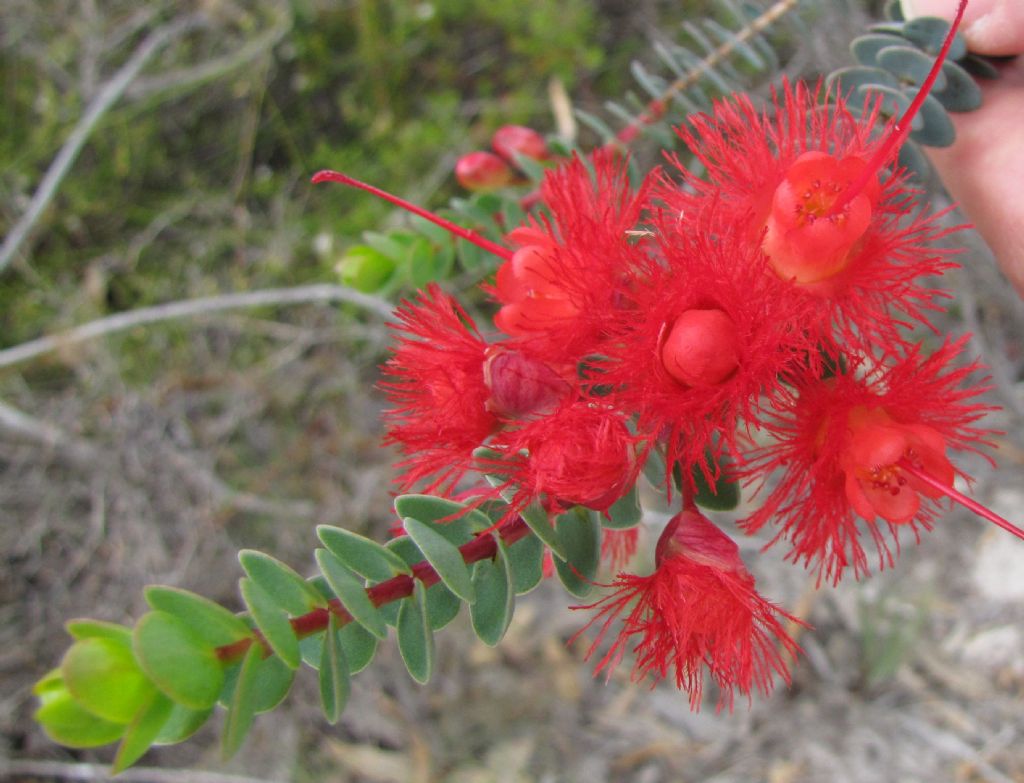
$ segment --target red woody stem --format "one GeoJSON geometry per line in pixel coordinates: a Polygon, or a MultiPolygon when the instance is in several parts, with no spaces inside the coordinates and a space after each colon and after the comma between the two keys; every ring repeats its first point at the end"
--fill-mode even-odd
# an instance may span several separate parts
{"type": "Polygon", "coordinates": [[[916,467],[906,458],[902,458],[896,463],[898,467],[941,492],[953,500],[984,519],[989,521],[1024,541],[1024,531],[1020,528],[976,501],[953,488],[938,481],[922,470],[916,467]]]}
{"type": "MultiPolygon", "coordinates": [[[[367,593],[374,605],[378,607],[410,596],[418,579],[426,588],[440,581],[440,577],[434,568],[426,561],[421,561],[411,567],[412,575],[401,574],[367,589],[367,593]]],[[[354,620],[338,599],[332,599],[326,608],[318,609],[290,620],[292,628],[300,639],[326,629],[331,615],[335,616],[337,626],[341,627],[354,620]]],[[[466,565],[495,557],[497,550],[497,541],[493,535],[482,534],[458,548],[466,565]]],[[[255,640],[264,647],[266,654],[270,652],[269,646],[257,630],[253,636],[216,649],[217,658],[226,664],[241,658],[255,640]]],[[[522,519],[517,519],[497,531],[505,545],[510,545],[530,534],[530,529],[522,519]]]]}
{"type": "Polygon", "coordinates": [[[470,230],[456,224],[408,201],[337,171],[323,170],[314,175],[311,181],[315,184],[327,181],[336,182],[368,192],[384,200],[421,217],[443,228],[452,234],[466,240],[507,261],[512,258],[512,251],[470,230]]]}

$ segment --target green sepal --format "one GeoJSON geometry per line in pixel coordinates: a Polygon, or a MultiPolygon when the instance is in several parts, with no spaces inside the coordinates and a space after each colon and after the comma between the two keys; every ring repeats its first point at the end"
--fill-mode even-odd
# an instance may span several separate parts
{"type": "Polygon", "coordinates": [[[72,748],[89,748],[108,744],[122,738],[127,725],[105,720],[84,709],[72,696],[63,682],[58,668],[50,672],[34,686],[33,691],[40,701],[40,705],[34,714],[34,720],[39,724],[50,739],[61,745],[72,748]]]}
{"type": "Polygon", "coordinates": [[[567,555],[567,560],[563,562],[556,559],[554,563],[559,579],[568,591],[575,596],[584,597],[592,591],[600,561],[601,539],[601,526],[598,521],[596,512],[579,509],[575,509],[557,518],[557,531],[562,545],[567,555]]]}
{"type": "Polygon", "coordinates": [[[173,702],[163,694],[154,690],[150,702],[143,706],[129,724],[112,763],[111,770],[112,774],[117,774],[133,764],[152,746],[170,717],[174,706],[173,702]]]}
{"type": "Polygon", "coordinates": [[[139,620],[133,634],[133,648],[135,656],[142,669],[162,692],[174,701],[191,709],[200,710],[212,707],[216,702],[224,682],[224,668],[213,647],[205,643],[178,617],[162,611],[150,611],[139,620]]]}
{"type": "Polygon", "coordinates": [[[405,562],[381,544],[354,532],[342,528],[324,525],[319,525],[316,530],[317,535],[326,548],[330,551],[349,569],[365,578],[375,582],[384,581],[398,574],[407,574],[412,573],[405,562]]]}
{"type": "Polygon", "coordinates": [[[259,645],[253,644],[248,649],[242,661],[229,703],[223,729],[221,748],[222,756],[226,759],[230,758],[237,752],[251,727],[255,714],[255,704],[257,685],[255,674],[262,657],[262,650],[259,645]]]}
{"type": "Polygon", "coordinates": [[[206,643],[213,646],[225,646],[251,636],[251,632],[245,621],[220,605],[204,597],[182,589],[164,586],[147,586],[144,591],[146,602],[152,609],[162,611],[175,616],[188,624],[192,632],[206,643]]]}
{"type": "Polygon", "coordinates": [[[243,578],[239,580],[240,591],[253,620],[272,650],[292,669],[297,669],[302,661],[298,645],[298,641],[285,610],[258,584],[249,578],[243,578]]]}
{"type": "Polygon", "coordinates": [[[426,592],[421,582],[416,581],[412,596],[402,600],[397,622],[397,638],[400,654],[412,678],[420,684],[426,683],[430,678],[432,672],[435,654],[433,634],[426,614],[426,592]]]}
{"type": "Polygon", "coordinates": [[[113,623],[84,618],[71,620],[65,623],[65,629],[76,641],[91,638],[105,638],[125,643],[130,646],[131,642],[132,628],[127,626],[113,623]]]}
{"type": "Polygon", "coordinates": [[[348,699],[350,692],[350,674],[343,647],[338,637],[338,629],[335,616],[332,614],[329,619],[328,627],[322,636],[322,655],[319,667],[319,685],[322,708],[329,723],[334,725],[340,716],[348,699]]]}
{"type": "Polygon", "coordinates": [[[534,589],[543,580],[543,563],[545,548],[539,537],[529,534],[507,547],[506,554],[513,577],[515,595],[521,595],[527,593],[534,589]]]}
{"type": "Polygon", "coordinates": [[[193,735],[209,718],[213,711],[213,707],[202,710],[194,710],[174,703],[170,715],[153,742],[154,745],[169,745],[181,743],[193,735]]]}
{"type": "Polygon", "coordinates": [[[239,562],[253,583],[258,584],[275,603],[289,614],[295,616],[302,615],[317,608],[324,608],[326,603],[315,589],[302,577],[287,565],[265,553],[255,550],[243,549],[238,554],[239,562]]]}
{"type": "Polygon", "coordinates": [[[609,508],[606,516],[602,516],[601,522],[604,527],[615,529],[626,529],[636,526],[641,520],[644,513],[640,504],[637,484],[635,482],[631,489],[609,508]]]}
{"type": "Polygon", "coordinates": [[[353,574],[333,552],[325,549],[317,549],[315,553],[316,560],[329,585],[354,620],[380,639],[387,638],[387,629],[384,617],[370,599],[361,580],[353,574]]]}
{"type": "MultiPolygon", "coordinates": [[[[457,616],[464,602],[452,592],[440,581],[426,589],[427,600],[426,609],[431,628],[436,631],[444,627],[457,616]]],[[[423,560],[422,554],[410,537],[404,536],[389,541],[387,546],[411,566],[423,560]]],[[[379,607],[389,625],[397,626],[401,602],[392,602],[379,607]]],[[[434,529],[444,535],[447,530],[446,525],[439,525],[434,529]]]]}
{"type": "Polygon", "coordinates": [[[63,682],[68,691],[82,708],[100,718],[114,723],[127,724],[145,704],[149,703],[156,689],[137,662],[128,640],[105,637],[92,637],[75,642],[64,655],[60,669],[63,682]]]}
{"type": "Polygon", "coordinates": [[[458,540],[448,539],[457,544],[464,543],[472,538],[473,533],[481,532],[491,526],[490,520],[482,511],[451,500],[434,496],[418,494],[407,494],[395,498],[394,505],[397,515],[402,519],[411,517],[425,523],[436,523],[435,527],[458,531],[458,540]]]}
{"type": "Polygon", "coordinates": [[[472,626],[479,639],[489,646],[494,646],[502,639],[513,617],[515,593],[512,574],[506,553],[506,546],[498,539],[494,560],[481,560],[474,564],[472,577],[476,600],[470,607],[472,626]]]}
{"type": "Polygon", "coordinates": [[[471,605],[476,599],[472,577],[459,549],[444,536],[427,524],[412,517],[404,518],[404,528],[410,537],[439,576],[444,584],[456,595],[471,605]]]}

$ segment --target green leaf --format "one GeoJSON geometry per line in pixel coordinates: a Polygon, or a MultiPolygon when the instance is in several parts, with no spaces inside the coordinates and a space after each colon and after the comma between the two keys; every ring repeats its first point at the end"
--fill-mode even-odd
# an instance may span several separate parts
{"type": "Polygon", "coordinates": [[[239,552],[238,558],[243,568],[253,582],[261,587],[274,602],[288,613],[295,616],[302,615],[317,608],[324,608],[326,603],[315,589],[302,577],[287,565],[262,552],[247,549],[239,552]]]}
{"type": "Polygon", "coordinates": [[[344,654],[344,650],[338,638],[338,629],[334,615],[331,615],[327,629],[323,635],[322,656],[319,668],[319,683],[322,707],[327,720],[332,725],[336,723],[344,708],[350,692],[350,673],[344,654]]]}
{"type": "MultiPolygon", "coordinates": [[[[904,84],[909,83],[919,87],[927,79],[933,64],[933,59],[918,49],[911,46],[891,45],[880,50],[876,56],[877,64],[884,69],[895,75],[904,84]]],[[[946,79],[941,69],[934,84],[934,89],[939,90],[946,89],[946,79]]]]}
{"type": "Polygon", "coordinates": [[[458,548],[452,544],[441,534],[426,524],[410,516],[404,520],[404,526],[406,531],[448,588],[455,594],[471,605],[476,599],[471,575],[458,548]]]}
{"type": "Polygon", "coordinates": [[[302,661],[298,645],[298,641],[285,610],[259,585],[248,578],[242,578],[239,582],[241,593],[255,623],[274,652],[292,669],[297,669],[302,661]]]}
{"type": "Polygon", "coordinates": [[[558,534],[550,521],[548,514],[538,503],[534,502],[522,511],[520,515],[533,532],[542,542],[548,546],[556,557],[564,561],[569,557],[558,534]]]}
{"type": "Polygon", "coordinates": [[[349,247],[339,262],[335,265],[335,269],[344,285],[365,293],[372,293],[381,289],[392,275],[396,267],[396,263],[391,257],[368,245],[354,245],[349,247]]]}
{"type": "Polygon", "coordinates": [[[666,478],[666,466],[664,457],[657,448],[650,448],[642,470],[643,475],[654,488],[659,490],[665,488],[666,478]]]}
{"type": "MultiPolygon", "coordinates": [[[[901,33],[908,39],[934,56],[938,54],[950,29],[950,21],[938,17],[922,16],[913,19],[903,24],[901,33]]],[[[949,60],[959,60],[967,54],[967,46],[963,34],[958,31],[954,37],[947,56],[949,60]]]]}
{"type": "Polygon", "coordinates": [[[568,557],[565,562],[555,560],[555,568],[561,582],[570,593],[578,597],[583,597],[590,593],[593,588],[593,580],[596,575],[600,560],[600,550],[601,528],[596,513],[582,510],[574,510],[559,517],[557,523],[557,531],[562,545],[568,557]]]}
{"type": "Polygon", "coordinates": [[[947,84],[944,90],[933,90],[932,96],[940,102],[944,108],[950,111],[961,112],[972,111],[980,108],[982,101],[982,95],[980,87],[968,71],[956,63],[946,61],[943,65],[943,72],[946,77],[947,84]]]}
{"type": "Polygon", "coordinates": [[[384,617],[370,599],[361,580],[345,567],[341,560],[330,551],[325,549],[317,549],[315,553],[316,560],[328,583],[346,609],[356,621],[381,640],[387,637],[387,630],[384,617]]]}
{"type": "Polygon", "coordinates": [[[366,668],[372,660],[378,647],[378,640],[357,623],[348,623],[339,630],[339,642],[343,649],[351,674],[355,674],[366,668]]]}
{"type": "Polygon", "coordinates": [[[635,482],[632,488],[608,509],[608,516],[602,518],[602,526],[613,529],[625,529],[633,527],[641,521],[643,513],[639,500],[637,484],[635,482]]]}
{"type": "Polygon", "coordinates": [[[213,711],[213,707],[202,710],[193,710],[178,704],[173,704],[171,713],[153,742],[156,745],[168,745],[180,743],[192,736],[209,718],[213,711]]]}
{"type": "Polygon", "coordinates": [[[149,702],[155,690],[153,683],[146,677],[135,658],[127,641],[101,637],[92,637],[76,642],[68,649],[61,663],[61,675],[65,686],[82,708],[100,718],[114,723],[127,724],[143,705],[149,702]]]}
{"type": "MultiPolygon", "coordinates": [[[[732,510],[738,506],[740,499],[739,484],[729,479],[728,461],[723,458],[719,464],[719,478],[713,484],[708,481],[699,463],[695,463],[692,468],[692,475],[696,484],[697,490],[694,500],[700,506],[711,510],[722,511],[732,510]]],[[[714,458],[710,452],[706,452],[705,457],[709,462],[714,458]]]]}
{"type": "Polygon", "coordinates": [[[876,58],[878,54],[882,49],[905,43],[905,39],[895,34],[875,33],[871,33],[854,38],[850,44],[850,50],[856,60],[864,66],[873,67],[878,65],[876,58]]]}
{"type": "Polygon", "coordinates": [[[222,736],[222,754],[226,760],[237,752],[251,727],[255,714],[255,705],[258,686],[255,675],[263,652],[258,644],[252,644],[248,650],[242,662],[229,705],[222,736]]]}
{"type": "Polygon", "coordinates": [[[506,553],[514,581],[514,590],[516,595],[520,595],[530,592],[543,580],[543,561],[545,550],[543,543],[534,535],[530,534],[507,547],[506,553]]]}
{"type": "Polygon", "coordinates": [[[216,702],[224,682],[224,669],[213,648],[205,643],[180,619],[163,611],[152,611],[141,618],[133,632],[133,649],[140,666],[162,692],[176,702],[188,708],[199,710],[212,707],[216,702]]]}
{"type": "Polygon", "coordinates": [[[480,532],[490,527],[491,523],[488,517],[477,509],[468,509],[464,504],[443,498],[428,495],[408,494],[396,498],[394,504],[396,512],[401,520],[410,517],[429,524],[440,532],[450,531],[451,535],[446,535],[450,542],[460,545],[470,540],[475,532],[480,532]]]}
{"type": "MultiPolygon", "coordinates": [[[[427,588],[427,614],[432,630],[439,630],[448,624],[458,615],[463,602],[440,581],[427,588]]],[[[389,542],[387,546],[406,561],[410,566],[422,561],[422,554],[409,536],[402,536],[389,542]]],[[[393,602],[379,607],[389,625],[397,625],[400,602],[393,602]]],[[[445,526],[441,525],[436,529],[444,535],[445,526]]]]}
{"type": "Polygon", "coordinates": [[[939,101],[933,95],[928,95],[923,102],[918,116],[922,118],[923,124],[922,128],[910,134],[912,139],[921,144],[934,147],[949,147],[955,142],[955,129],[948,114],[939,101]]]}
{"type": "Polygon", "coordinates": [[[502,639],[511,621],[514,608],[514,591],[512,575],[507,557],[504,544],[499,541],[494,560],[483,560],[475,563],[472,578],[477,599],[470,607],[472,625],[477,636],[487,645],[494,646],[502,639]]]}
{"type": "Polygon", "coordinates": [[[125,643],[130,646],[132,629],[124,625],[89,619],[75,619],[67,622],[64,627],[72,637],[79,640],[91,638],[104,638],[125,643]]]}
{"type": "Polygon", "coordinates": [[[214,646],[224,646],[251,636],[251,632],[245,621],[220,605],[204,597],[188,591],[172,587],[160,586],[148,586],[144,592],[147,603],[153,609],[162,611],[175,616],[187,623],[194,634],[208,644],[214,646]]]}
{"type": "Polygon", "coordinates": [[[149,703],[140,709],[129,725],[119,746],[111,768],[112,774],[117,774],[133,764],[154,744],[162,729],[170,717],[174,706],[173,702],[161,693],[154,691],[149,703]]]}
{"type": "Polygon", "coordinates": [[[317,535],[326,547],[349,569],[369,580],[376,582],[384,581],[398,574],[410,574],[410,570],[403,560],[382,545],[370,539],[346,529],[320,524],[317,528],[317,535]]]}
{"type": "MultiPolygon", "coordinates": [[[[253,703],[253,711],[258,714],[272,710],[284,700],[294,682],[296,671],[290,668],[276,655],[267,655],[261,645],[256,645],[260,650],[260,659],[250,676],[254,679],[255,697],[253,703]]],[[[219,698],[219,703],[230,707],[241,672],[241,665],[236,665],[226,670],[225,683],[219,698]]]]}
{"type": "Polygon", "coordinates": [[[435,652],[433,634],[426,617],[426,592],[421,582],[416,581],[413,595],[401,602],[397,624],[397,638],[400,654],[412,678],[422,684],[428,681],[432,672],[435,652]]]}
{"type": "Polygon", "coordinates": [[[127,727],[123,724],[108,721],[98,717],[78,704],[62,684],[58,687],[53,687],[50,683],[45,693],[37,693],[41,701],[41,705],[34,714],[34,718],[51,740],[61,745],[72,748],[87,748],[101,746],[118,740],[124,733],[127,727]]]}

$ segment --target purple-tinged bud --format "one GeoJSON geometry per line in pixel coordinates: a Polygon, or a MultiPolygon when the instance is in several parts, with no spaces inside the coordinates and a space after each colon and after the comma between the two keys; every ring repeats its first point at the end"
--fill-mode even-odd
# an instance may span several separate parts
{"type": "Polygon", "coordinates": [[[491,393],[486,405],[487,409],[497,415],[512,418],[522,418],[533,415],[544,415],[552,412],[571,390],[569,383],[546,364],[514,350],[493,346],[489,351],[483,367],[485,382],[491,393]]]}

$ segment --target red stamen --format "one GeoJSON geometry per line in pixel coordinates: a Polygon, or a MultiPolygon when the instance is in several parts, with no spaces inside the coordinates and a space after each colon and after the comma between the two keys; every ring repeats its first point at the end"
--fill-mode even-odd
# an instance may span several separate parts
{"type": "Polygon", "coordinates": [[[967,4],[967,0],[960,0],[955,18],[932,67],[926,79],[922,84],[910,106],[893,126],[891,134],[868,163],[859,177],[853,181],[833,204],[829,214],[836,215],[848,204],[887,163],[898,147],[903,144],[909,134],[912,121],[927,97],[942,67],[957,31],[967,4]]]}
{"type": "Polygon", "coordinates": [[[1015,525],[979,503],[950,486],[944,484],[917,467],[904,456],[896,463],[898,467],[938,490],[954,501],[959,503],[977,515],[989,521],[1024,541],[1024,531],[1015,525]]]}
{"type": "Polygon", "coordinates": [[[492,253],[507,261],[513,256],[511,250],[491,241],[471,230],[462,227],[425,209],[378,188],[333,170],[324,170],[315,174],[310,180],[315,184],[327,181],[336,182],[366,191],[397,206],[421,217],[443,228],[452,234],[476,245],[487,251],[492,253]]]}

